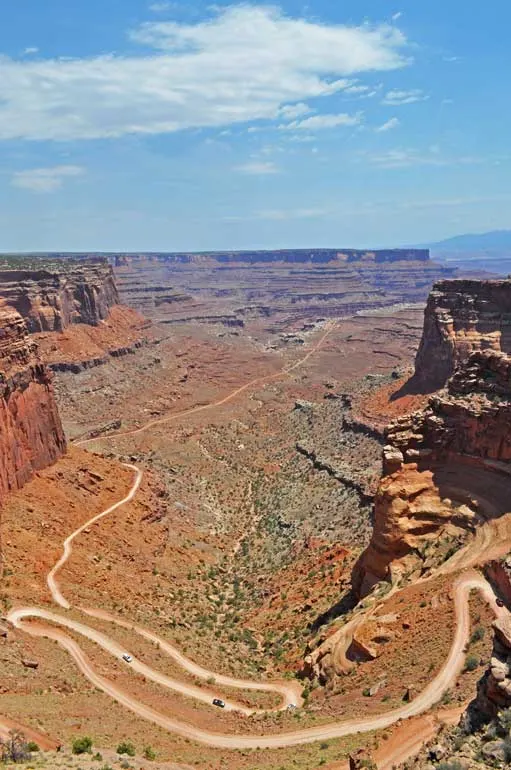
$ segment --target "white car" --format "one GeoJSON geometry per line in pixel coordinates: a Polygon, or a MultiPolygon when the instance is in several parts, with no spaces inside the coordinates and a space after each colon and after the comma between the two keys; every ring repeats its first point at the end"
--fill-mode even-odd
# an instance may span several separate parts
{"type": "Polygon", "coordinates": [[[293,710],[297,709],[297,705],[293,703],[289,703],[287,707],[287,710],[293,710]]]}
{"type": "Polygon", "coordinates": [[[122,655],[122,658],[125,662],[130,663],[134,660],[133,659],[131,655],[127,653],[126,653],[122,655]]]}

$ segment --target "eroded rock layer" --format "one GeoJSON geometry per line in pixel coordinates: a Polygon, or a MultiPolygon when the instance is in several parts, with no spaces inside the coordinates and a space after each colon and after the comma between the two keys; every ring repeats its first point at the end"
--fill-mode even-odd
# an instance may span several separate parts
{"type": "Polygon", "coordinates": [[[0,308],[0,503],[8,492],[20,488],[39,470],[55,462],[66,451],[66,442],[54,397],[51,373],[37,358],[36,347],[29,336],[23,318],[13,309],[2,304],[0,308]]]}
{"type": "Polygon", "coordinates": [[[24,318],[29,332],[45,332],[62,331],[73,324],[85,324],[95,326],[108,317],[112,307],[120,302],[111,266],[105,261],[74,261],[66,260],[61,267],[46,267],[0,271],[0,296],[24,318]]]}
{"type": "Polygon", "coordinates": [[[155,318],[169,322],[191,320],[228,325],[241,325],[253,318],[281,318],[287,322],[313,317],[348,316],[360,311],[407,302],[424,302],[434,281],[453,275],[453,270],[430,262],[428,250],[391,250],[370,252],[332,249],[256,252],[233,252],[198,254],[160,254],[131,256],[123,255],[115,258],[115,270],[122,301],[155,318]]]}
{"type": "Polygon", "coordinates": [[[438,548],[453,542],[460,533],[477,525],[480,516],[497,516],[507,510],[511,477],[511,356],[490,350],[473,353],[450,380],[447,389],[431,397],[425,409],[398,420],[387,429],[384,453],[384,472],[375,501],[375,525],[370,545],[362,555],[354,570],[353,586],[358,595],[365,595],[380,580],[398,580],[400,576],[421,571],[438,556],[438,548]]]}
{"type": "Polygon", "coordinates": [[[446,280],[436,283],[429,297],[425,313],[424,330],[416,361],[416,381],[425,390],[432,391],[444,387],[458,365],[467,359],[472,352],[485,349],[511,353],[511,280],[486,281],[472,280],[446,280]]]}

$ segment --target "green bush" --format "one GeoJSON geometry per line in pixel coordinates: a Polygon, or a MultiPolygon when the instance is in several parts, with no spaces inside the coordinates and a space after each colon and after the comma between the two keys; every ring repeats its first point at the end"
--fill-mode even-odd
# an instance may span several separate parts
{"type": "Polygon", "coordinates": [[[479,663],[479,659],[477,656],[473,655],[469,655],[466,660],[465,665],[465,671],[472,672],[470,671],[475,671],[478,667],[479,663]]]}
{"type": "Polygon", "coordinates": [[[126,755],[132,757],[136,756],[136,751],[134,745],[128,741],[124,741],[119,744],[117,748],[117,754],[122,755],[126,755]]]}
{"type": "Polygon", "coordinates": [[[33,752],[39,752],[40,748],[37,743],[33,742],[34,741],[29,741],[27,744],[27,750],[32,753],[33,752]]]}
{"type": "Polygon", "coordinates": [[[474,629],[470,639],[470,643],[473,644],[483,639],[485,635],[485,631],[484,627],[480,626],[479,626],[474,629]]]}
{"type": "Polygon", "coordinates": [[[144,758],[150,761],[154,761],[156,758],[156,754],[154,750],[153,750],[151,746],[148,746],[144,748],[143,754],[144,758]]]}
{"type": "Polygon", "coordinates": [[[87,753],[91,753],[93,742],[91,738],[86,736],[79,738],[75,739],[72,744],[72,753],[78,755],[87,753]]]}

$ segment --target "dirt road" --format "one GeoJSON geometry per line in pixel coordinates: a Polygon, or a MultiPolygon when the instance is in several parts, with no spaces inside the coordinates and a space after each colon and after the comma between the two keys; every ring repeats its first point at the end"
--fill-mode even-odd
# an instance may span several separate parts
{"type": "MultiPolygon", "coordinates": [[[[11,624],[29,634],[53,639],[69,653],[84,676],[96,687],[139,716],[171,732],[213,747],[233,749],[288,747],[386,728],[400,720],[419,715],[430,709],[455,682],[463,666],[465,657],[464,649],[470,633],[469,596],[472,590],[480,591],[496,616],[505,616],[509,614],[506,608],[498,607],[491,587],[481,575],[471,571],[461,576],[455,583],[454,592],[456,631],[449,655],[438,675],[412,702],[377,716],[344,720],[339,722],[272,735],[228,735],[206,731],[194,726],[169,717],[151,708],[98,673],[77,642],[62,631],[62,627],[81,635],[121,661],[126,650],[105,634],[65,615],[38,608],[25,607],[13,609],[6,617],[11,624]],[[45,621],[45,625],[33,623],[33,619],[45,621]]],[[[197,665],[181,654],[176,648],[147,629],[127,623],[98,609],[81,609],[84,614],[122,626],[161,646],[160,650],[171,657],[186,671],[203,679],[214,678],[218,684],[245,689],[278,692],[283,698],[282,709],[290,703],[298,703],[297,683],[254,682],[222,676],[197,665]]],[[[125,497],[81,526],[64,541],[62,555],[46,579],[54,601],[66,611],[71,606],[59,587],[57,575],[71,555],[73,541],[92,524],[111,514],[134,498],[142,480],[142,471],[134,465],[127,465],[134,473],[133,485],[125,497]]],[[[334,328],[330,325],[320,340],[303,359],[282,372],[254,380],[214,404],[202,406],[156,421],[130,432],[104,437],[102,441],[121,435],[133,435],[153,426],[226,403],[251,386],[289,373],[305,362],[321,345],[334,328]]],[[[133,670],[162,686],[208,703],[216,696],[212,691],[184,683],[166,676],[135,658],[129,665],[133,670]]],[[[230,701],[226,706],[249,715],[253,711],[230,701]]]]}

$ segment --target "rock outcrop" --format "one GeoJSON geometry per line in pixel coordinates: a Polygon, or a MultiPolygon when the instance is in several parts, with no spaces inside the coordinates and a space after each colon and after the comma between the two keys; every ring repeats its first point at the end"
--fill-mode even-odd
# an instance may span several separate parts
{"type": "Polygon", "coordinates": [[[493,650],[489,666],[485,674],[478,684],[478,692],[476,700],[471,706],[470,712],[477,713],[480,719],[487,720],[494,718],[499,711],[511,707],[511,617],[497,619],[493,624],[494,636],[493,650]]]}
{"type": "Polygon", "coordinates": [[[445,280],[436,283],[429,297],[425,313],[423,337],[417,354],[415,380],[418,386],[428,392],[443,388],[458,365],[466,360],[472,352],[487,349],[511,353],[511,280],[484,281],[472,280],[445,280]]]}
{"type": "Polygon", "coordinates": [[[108,318],[111,308],[119,303],[119,298],[112,268],[106,261],[66,260],[60,265],[45,266],[14,270],[10,269],[0,271],[0,297],[24,317],[29,333],[62,331],[73,324],[84,324],[96,326],[102,321],[108,318]]]}
{"type": "Polygon", "coordinates": [[[11,308],[1,304],[0,309],[0,503],[8,492],[21,488],[33,475],[35,471],[42,469],[56,461],[66,450],[66,442],[54,396],[51,372],[37,359],[37,349],[27,332],[23,318],[11,308]]]}
{"type": "Polygon", "coordinates": [[[511,358],[504,353],[487,350],[473,353],[450,380],[447,389],[431,397],[425,409],[398,420],[387,429],[384,453],[384,472],[375,501],[375,524],[370,544],[357,563],[353,575],[353,588],[360,597],[367,594],[377,582],[384,580],[396,581],[405,574],[421,573],[452,548],[465,531],[473,529],[484,517],[497,516],[508,510],[511,479],[511,358]]]}

